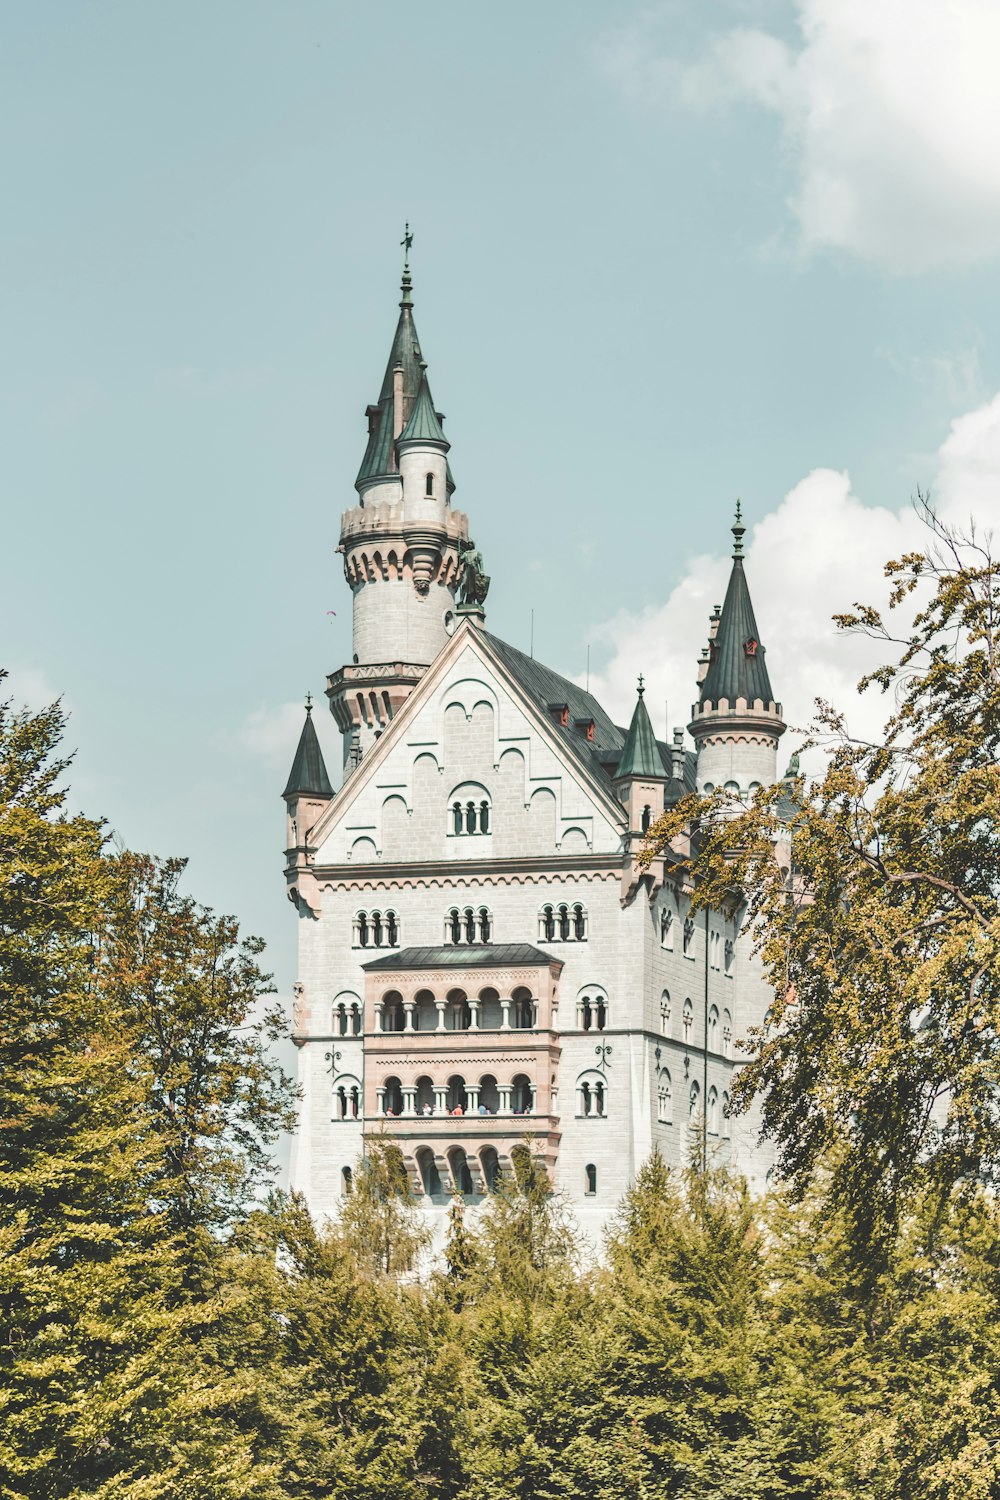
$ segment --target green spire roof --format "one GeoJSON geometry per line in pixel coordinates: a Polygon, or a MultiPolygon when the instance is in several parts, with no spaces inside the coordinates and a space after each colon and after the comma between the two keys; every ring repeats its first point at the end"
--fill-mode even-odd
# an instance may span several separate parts
{"type": "Polygon", "coordinates": [[[616,773],[616,779],[630,776],[653,779],[668,779],[649,716],[644,703],[644,691],[643,680],[640,675],[637,700],[616,773]]]}
{"type": "Polygon", "coordinates": [[[424,366],[412,312],[412,283],[408,267],[404,267],[401,290],[400,313],[376,408],[372,409],[371,426],[367,448],[355,483],[357,487],[364,482],[396,473],[394,425],[394,372],[398,366],[402,371],[403,407],[402,416],[404,429],[411,417],[424,377],[424,366]]]}
{"type": "Polygon", "coordinates": [[[450,445],[445,437],[439,416],[435,411],[424,364],[422,368],[420,387],[407,424],[400,436],[399,443],[410,442],[432,443],[442,445],[446,452],[450,445]]]}
{"type": "Polygon", "coordinates": [[[288,782],[283,793],[285,799],[302,795],[321,797],[330,797],[334,795],[312,719],[312,700],[307,694],[305,722],[302,729],[288,782]]]}
{"type": "Polygon", "coordinates": [[[750,704],[759,699],[765,705],[775,701],[765,662],[765,648],[761,643],[743,565],[742,538],[746,529],[741,522],[740,507],[737,503],[736,522],[732,529],[734,538],[733,566],[716,636],[710,645],[710,664],[700,692],[700,704],[716,706],[722,698],[732,706],[740,697],[750,704]]]}

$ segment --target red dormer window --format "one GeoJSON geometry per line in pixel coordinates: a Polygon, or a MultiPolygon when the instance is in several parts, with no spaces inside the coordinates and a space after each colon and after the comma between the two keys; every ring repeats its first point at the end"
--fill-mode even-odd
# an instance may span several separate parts
{"type": "Polygon", "coordinates": [[[756,656],[758,649],[758,644],[757,640],[753,638],[748,638],[744,644],[744,649],[745,653],[748,657],[752,657],[756,656]]]}

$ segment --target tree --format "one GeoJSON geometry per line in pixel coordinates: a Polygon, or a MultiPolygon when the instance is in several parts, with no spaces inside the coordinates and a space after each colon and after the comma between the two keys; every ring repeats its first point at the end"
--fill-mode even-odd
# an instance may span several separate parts
{"type": "Polygon", "coordinates": [[[651,828],[647,862],[687,828],[695,830],[691,856],[681,860],[695,888],[695,906],[719,904],[742,892],[774,998],[734,1090],[734,1108],[760,1097],[764,1131],[777,1143],[780,1171],[802,1191],[823,1161],[832,1163],[831,1193],[851,1214],[859,1244],[885,1252],[906,1206],[929,1183],[943,1197],[959,1185],[994,1177],[1000,1164],[1000,919],[997,914],[1000,872],[1000,570],[986,540],[949,533],[924,504],[929,546],[886,565],[892,610],[917,609],[911,624],[895,639],[879,610],[865,605],[837,618],[842,630],[863,632],[897,649],[897,658],[861,681],[894,695],[895,703],[878,743],[851,738],[844,715],[821,703],[816,732],[829,750],[824,774],[760,792],[751,806],[736,806],[723,794],[686,798],[651,828]]]}
{"type": "Polygon", "coordinates": [[[344,1201],[338,1223],[338,1232],[361,1274],[370,1277],[396,1277],[413,1269],[418,1257],[429,1245],[429,1234],[421,1222],[410,1185],[403,1155],[394,1141],[378,1137],[368,1137],[364,1154],[353,1175],[351,1193],[344,1201]]]}

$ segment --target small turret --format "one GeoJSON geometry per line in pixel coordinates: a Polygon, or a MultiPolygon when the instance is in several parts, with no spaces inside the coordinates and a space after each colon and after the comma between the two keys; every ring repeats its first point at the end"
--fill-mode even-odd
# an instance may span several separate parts
{"type": "Polygon", "coordinates": [[[312,718],[312,694],[307,694],[305,703],[306,715],[288,780],[283,795],[287,810],[287,831],[286,848],[290,851],[306,848],[308,841],[308,835],[324,807],[334,795],[312,718]]]}
{"type": "Polygon", "coordinates": [[[702,652],[698,675],[700,696],[693,708],[689,730],[695,741],[698,757],[697,784],[700,792],[723,786],[746,797],[760,786],[775,783],[777,742],[785,730],[780,703],[774,699],[744,569],[742,538],[746,531],[737,502],[731,575],[721,614],[716,610],[711,618],[708,650],[702,652]]]}
{"type": "Polygon", "coordinates": [[[642,835],[664,810],[664,788],[669,780],[644,701],[644,682],[640,674],[637,690],[637,700],[615,776],[616,793],[628,811],[630,833],[642,835]]]}

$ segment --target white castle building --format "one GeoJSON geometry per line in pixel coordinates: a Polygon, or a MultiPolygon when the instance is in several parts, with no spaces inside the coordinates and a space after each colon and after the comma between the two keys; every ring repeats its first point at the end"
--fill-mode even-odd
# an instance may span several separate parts
{"type": "Polygon", "coordinates": [[[299,970],[294,1017],[303,1095],[291,1177],[318,1216],[335,1216],[369,1136],[384,1133],[403,1151],[414,1189],[440,1233],[451,1194],[481,1201],[515,1146],[529,1137],[592,1242],[654,1144],[672,1164],[686,1161],[693,1142],[759,1180],[768,1169],[753,1117],[727,1118],[733,1072],[747,1056],[734,1045],[760,1017],[770,997],[740,929],[740,908],[690,915],[689,896],[669,854],[642,873],[635,862],[649,822],[687,790],[723,785],[745,793],[776,780],[776,749],[785,727],[770,684],[744,571],[739,514],[726,603],[713,613],[698,670],[688,749],[680,729],[668,745],[656,740],[640,687],[630,725],[619,727],[590,693],[488,632],[483,605],[488,586],[463,513],[454,508],[448,441],[433,402],[413,317],[409,268],[405,268],[399,318],[378,402],[367,408],[368,443],[356,481],[357,501],[342,517],[339,549],[353,600],[353,661],[328,676],[326,692],[344,743],[343,785],[334,793],[308,709],[284,796],[287,808],[286,882],[299,919],[299,970]]]}

